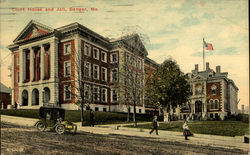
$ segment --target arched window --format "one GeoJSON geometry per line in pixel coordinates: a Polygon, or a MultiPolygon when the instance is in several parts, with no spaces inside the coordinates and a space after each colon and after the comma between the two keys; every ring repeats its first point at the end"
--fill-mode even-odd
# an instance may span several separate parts
{"type": "Polygon", "coordinates": [[[22,106],[28,106],[28,91],[26,90],[25,89],[22,93],[22,106]]]}
{"type": "Polygon", "coordinates": [[[44,103],[49,103],[50,99],[50,90],[47,86],[45,89],[44,87],[43,100],[44,103]]]}
{"type": "Polygon", "coordinates": [[[219,108],[219,104],[218,106],[219,103],[218,100],[215,100],[214,105],[215,109],[218,109],[219,108]]]}
{"type": "Polygon", "coordinates": [[[39,93],[38,89],[34,88],[36,89],[33,89],[32,94],[32,105],[39,105],[39,93]]]}
{"type": "Polygon", "coordinates": [[[209,109],[213,109],[213,100],[210,100],[209,103],[209,109]]]}

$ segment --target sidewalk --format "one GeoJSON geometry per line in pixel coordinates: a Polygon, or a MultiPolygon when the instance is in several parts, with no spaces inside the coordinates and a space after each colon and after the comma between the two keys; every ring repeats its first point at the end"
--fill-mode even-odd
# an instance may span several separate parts
{"type": "MultiPolygon", "coordinates": [[[[183,136],[182,132],[162,131],[161,129],[159,132],[159,136],[155,135],[155,133],[154,132],[151,136],[149,133],[150,129],[139,129],[124,127],[124,126],[129,124],[96,125],[95,127],[90,127],[86,126],[82,127],[80,122],[76,123],[78,127],[78,131],[82,131],[97,134],[117,134],[131,136],[144,137],[148,137],[153,139],[151,140],[160,141],[171,141],[189,144],[193,144],[197,145],[208,146],[219,147],[231,149],[239,149],[245,151],[249,151],[249,144],[243,143],[244,138],[243,137],[243,136],[232,137],[222,136],[208,135],[200,134],[194,134],[194,137],[189,137],[190,140],[184,140],[184,136],[183,136]]],[[[6,122],[27,126],[33,126],[37,120],[37,119],[9,116],[5,115],[1,115],[1,121],[6,122]]]]}

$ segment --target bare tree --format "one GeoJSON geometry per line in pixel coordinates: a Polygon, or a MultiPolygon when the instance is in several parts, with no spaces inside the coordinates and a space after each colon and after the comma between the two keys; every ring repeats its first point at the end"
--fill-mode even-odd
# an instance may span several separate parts
{"type": "MultiPolygon", "coordinates": [[[[62,72],[59,72],[59,78],[65,78],[65,75],[67,71],[71,72],[70,73],[70,77],[69,78],[73,79],[72,81],[74,84],[74,88],[73,86],[70,90],[66,90],[65,94],[66,93],[70,94],[75,99],[74,103],[81,108],[81,117],[82,127],[84,124],[84,108],[86,105],[86,103],[90,103],[91,97],[91,91],[85,86],[87,86],[85,77],[89,74],[90,74],[88,71],[86,62],[83,61],[83,53],[84,51],[80,48],[75,48],[75,50],[72,50],[74,49],[70,47],[67,49],[64,50],[68,50],[69,54],[69,59],[71,64],[69,69],[67,70],[67,67],[65,67],[64,74],[64,76],[62,72]]],[[[78,44],[80,44],[80,39],[79,42],[78,44]]],[[[62,62],[64,61],[60,61],[58,62],[62,62]]]]}
{"type": "Polygon", "coordinates": [[[147,52],[143,44],[142,40],[146,39],[142,37],[138,34],[134,32],[130,34],[122,37],[119,41],[119,45],[120,47],[125,49],[123,54],[123,58],[124,59],[120,60],[121,67],[119,70],[119,78],[120,80],[118,89],[119,93],[119,99],[122,103],[127,105],[128,114],[127,117],[127,121],[131,120],[130,119],[130,106],[132,103],[133,107],[133,118],[134,126],[137,126],[136,119],[136,106],[141,104],[142,105],[143,105],[144,95],[144,81],[145,77],[144,72],[144,66],[143,66],[145,58],[147,54],[147,52]]]}

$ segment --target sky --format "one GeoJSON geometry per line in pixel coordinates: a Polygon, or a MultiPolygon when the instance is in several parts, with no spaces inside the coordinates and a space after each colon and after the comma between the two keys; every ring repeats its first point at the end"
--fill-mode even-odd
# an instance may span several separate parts
{"type": "Polygon", "coordinates": [[[203,61],[202,57],[203,45],[203,37],[207,43],[212,43],[214,51],[205,51],[205,61],[210,63],[210,68],[214,69],[219,64],[222,72],[228,72],[228,77],[233,80],[239,89],[238,96],[240,100],[238,108],[243,104],[246,106],[249,105],[249,41],[248,8],[248,0],[242,0],[163,0],[154,1],[148,0],[105,0],[101,1],[95,0],[38,0],[34,1],[22,0],[0,0],[0,54],[1,74],[0,81],[7,86],[11,86],[10,72],[7,67],[11,65],[11,53],[6,47],[11,44],[17,36],[31,20],[35,20],[40,23],[44,24],[53,28],[57,28],[75,22],[77,22],[105,37],[112,38],[118,37],[129,31],[136,31],[143,35],[147,40],[145,45],[148,51],[148,57],[154,60],[158,63],[162,63],[165,59],[170,58],[176,60],[183,72],[187,73],[194,69],[195,64],[199,64],[199,70],[203,70],[203,61]],[[83,8],[84,11],[70,11],[70,8],[83,8]],[[33,11],[29,9],[39,9],[40,7],[42,11],[33,11]],[[46,11],[46,8],[53,8],[53,11],[46,11]],[[57,11],[58,8],[64,8],[65,10],[57,11]]]}

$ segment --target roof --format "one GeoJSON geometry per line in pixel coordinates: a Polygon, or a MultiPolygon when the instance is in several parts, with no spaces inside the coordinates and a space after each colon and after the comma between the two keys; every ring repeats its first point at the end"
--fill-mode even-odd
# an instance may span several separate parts
{"type": "Polygon", "coordinates": [[[11,89],[4,85],[5,84],[0,83],[0,92],[3,93],[11,93],[11,89]]]}

